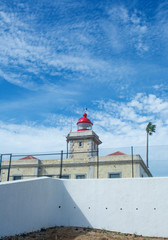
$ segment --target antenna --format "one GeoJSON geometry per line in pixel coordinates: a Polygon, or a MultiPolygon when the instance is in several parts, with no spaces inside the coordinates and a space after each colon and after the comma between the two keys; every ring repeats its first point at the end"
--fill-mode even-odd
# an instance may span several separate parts
{"type": "Polygon", "coordinates": [[[71,127],[70,132],[72,132],[72,117],[71,120],[71,127]]]}

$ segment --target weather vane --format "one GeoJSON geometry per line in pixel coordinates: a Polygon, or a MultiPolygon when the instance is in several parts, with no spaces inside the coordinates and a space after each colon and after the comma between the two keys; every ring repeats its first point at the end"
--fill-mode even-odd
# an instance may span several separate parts
{"type": "Polygon", "coordinates": [[[85,114],[86,113],[88,109],[85,107],[84,110],[85,114]]]}

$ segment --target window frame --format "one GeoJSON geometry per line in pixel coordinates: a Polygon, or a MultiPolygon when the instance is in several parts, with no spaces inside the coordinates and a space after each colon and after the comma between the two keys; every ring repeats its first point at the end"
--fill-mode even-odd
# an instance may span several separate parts
{"type": "Polygon", "coordinates": [[[14,174],[16,175],[12,175],[12,179],[13,181],[22,180],[23,179],[23,175],[19,174],[14,174]],[[13,179],[16,177],[21,177],[18,179],[13,179]]]}
{"type": "Polygon", "coordinates": [[[121,178],[122,178],[122,173],[120,172],[109,172],[108,174],[108,178],[112,179],[121,178]],[[110,177],[110,175],[115,175],[113,176],[118,175],[120,176],[118,177],[110,177]]]}
{"type": "Polygon", "coordinates": [[[61,179],[70,179],[71,177],[71,175],[69,174],[62,174],[61,179]],[[64,178],[63,176],[68,176],[68,178],[64,178]]]}
{"type": "Polygon", "coordinates": [[[81,148],[83,147],[83,141],[79,141],[78,143],[78,147],[81,148]],[[80,146],[80,144],[81,144],[81,145],[80,146]]]}
{"type": "Polygon", "coordinates": [[[79,173],[81,174],[75,174],[75,179],[86,179],[87,174],[79,173]],[[77,176],[84,176],[84,178],[77,178],[77,176]]]}

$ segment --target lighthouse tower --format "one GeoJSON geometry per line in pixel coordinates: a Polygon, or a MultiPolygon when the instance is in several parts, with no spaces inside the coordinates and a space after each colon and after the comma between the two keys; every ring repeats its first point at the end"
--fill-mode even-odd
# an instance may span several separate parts
{"type": "Polygon", "coordinates": [[[97,134],[92,130],[93,123],[87,118],[87,114],[85,112],[82,117],[78,120],[77,125],[77,131],[73,132],[70,132],[67,136],[67,142],[69,145],[69,151],[70,155],[69,157],[76,159],[90,159],[95,156],[97,155],[99,143],[100,144],[102,143],[99,138],[97,134]]]}

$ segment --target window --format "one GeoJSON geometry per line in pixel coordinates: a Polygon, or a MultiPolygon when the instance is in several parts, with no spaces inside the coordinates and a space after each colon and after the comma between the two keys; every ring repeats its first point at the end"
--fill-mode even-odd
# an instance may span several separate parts
{"type": "Polygon", "coordinates": [[[115,172],[111,173],[108,173],[108,177],[111,178],[121,178],[121,172],[115,172]]]}
{"type": "Polygon", "coordinates": [[[77,174],[76,177],[76,179],[85,179],[86,178],[86,174],[77,174]]]}
{"type": "Polygon", "coordinates": [[[13,178],[13,180],[18,180],[22,179],[22,175],[14,175],[13,178]]]}
{"type": "Polygon", "coordinates": [[[92,124],[90,123],[79,123],[78,126],[78,130],[84,129],[91,130],[92,128],[92,124]]]}
{"type": "Polygon", "coordinates": [[[81,140],[78,145],[79,147],[83,147],[83,142],[81,140]]]}
{"type": "Polygon", "coordinates": [[[68,174],[63,174],[62,177],[64,179],[70,179],[70,175],[68,174]]]}

